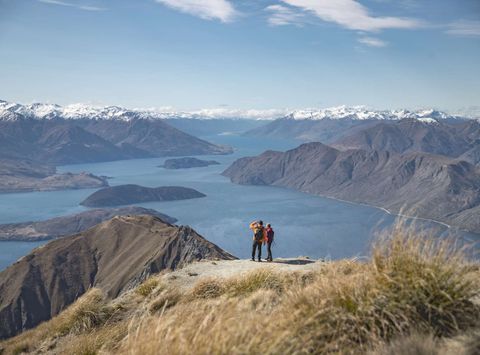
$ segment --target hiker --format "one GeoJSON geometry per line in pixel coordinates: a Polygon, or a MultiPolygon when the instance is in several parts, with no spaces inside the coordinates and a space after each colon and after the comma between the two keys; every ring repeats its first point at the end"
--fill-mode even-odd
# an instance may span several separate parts
{"type": "Polygon", "coordinates": [[[255,261],[255,253],[258,247],[258,261],[261,262],[261,259],[262,245],[265,240],[265,229],[263,226],[263,221],[259,220],[260,221],[255,221],[251,223],[250,223],[249,227],[253,232],[252,257],[251,261],[255,261]]]}
{"type": "Polygon", "coordinates": [[[265,232],[266,232],[266,237],[267,251],[268,253],[267,258],[266,260],[270,262],[273,261],[272,253],[271,250],[271,246],[273,242],[274,238],[274,231],[271,226],[271,224],[267,224],[265,232]]]}

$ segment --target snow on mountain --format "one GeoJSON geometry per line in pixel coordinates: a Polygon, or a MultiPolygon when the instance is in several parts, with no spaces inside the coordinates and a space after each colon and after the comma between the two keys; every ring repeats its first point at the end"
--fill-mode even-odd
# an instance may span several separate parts
{"type": "Polygon", "coordinates": [[[371,110],[363,106],[354,106],[352,107],[342,106],[341,106],[317,110],[318,109],[305,110],[298,110],[293,112],[286,116],[286,119],[301,120],[321,120],[325,119],[336,120],[346,119],[355,120],[390,120],[415,119],[427,123],[432,123],[447,119],[458,118],[457,116],[453,116],[446,113],[431,109],[427,110],[412,111],[406,110],[371,110]]]}
{"type": "Polygon", "coordinates": [[[14,120],[22,118],[41,119],[91,119],[96,120],[115,119],[127,121],[134,119],[239,119],[272,120],[281,118],[297,120],[347,119],[356,120],[397,120],[410,118],[419,120],[428,123],[433,123],[443,119],[459,118],[449,114],[431,109],[418,111],[400,110],[372,110],[362,106],[341,106],[323,109],[286,110],[282,109],[258,110],[253,109],[247,110],[221,108],[205,109],[190,111],[177,111],[171,108],[128,109],[116,106],[95,106],[83,104],[74,104],[63,106],[52,104],[35,103],[28,105],[23,105],[0,100],[0,120],[14,120]]]}
{"type": "Polygon", "coordinates": [[[285,110],[274,109],[268,110],[257,110],[253,109],[247,110],[231,109],[223,108],[205,109],[190,111],[176,111],[170,108],[128,109],[116,106],[108,106],[102,107],[83,104],[73,104],[65,106],[61,106],[54,104],[48,104],[36,103],[28,105],[17,104],[4,101],[0,101],[0,120],[17,119],[22,117],[36,119],[53,119],[57,118],[70,119],[92,119],[96,120],[109,119],[118,119],[128,121],[132,119],[239,119],[272,120],[285,116],[289,111],[285,110]]]}

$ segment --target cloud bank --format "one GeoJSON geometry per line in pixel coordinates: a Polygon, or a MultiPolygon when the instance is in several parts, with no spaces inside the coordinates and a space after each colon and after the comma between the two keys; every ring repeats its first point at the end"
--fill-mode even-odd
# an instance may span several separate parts
{"type": "Polygon", "coordinates": [[[155,0],[157,2],[179,11],[185,13],[207,20],[219,20],[224,23],[232,21],[237,15],[237,12],[231,3],[226,0],[155,0]]]}
{"type": "Polygon", "coordinates": [[[335,23],[345,28],[352,30],[358,30],[368,32],[374,32],[386,29],[411,29],[421,27],[420,21],[414,19],[395,17],[377,17],[370,14],[367,8],[356,1],[352,0],[282,0],[283,3],[303,10],[312,13],[323,21],[335,23]]]}
{"type": "Polygon", "coordinates": [[[273,26],[292,25],[300,25],[304,18],[304,14],[300,13],[289,7],[284,6],[280,5],[270,5],[264,9],[272,14],[268,19],[268,23],[273,26]]]}

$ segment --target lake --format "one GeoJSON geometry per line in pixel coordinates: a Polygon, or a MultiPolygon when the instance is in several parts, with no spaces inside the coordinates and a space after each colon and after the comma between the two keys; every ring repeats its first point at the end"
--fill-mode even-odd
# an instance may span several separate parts
{"type": "MultiPolygon", "coordinates": [[[[235,147],[235,154],[226,156],[205,156],[200,158],[219,161],[221,164],[202,168],[171,170],[160,168],[166,158],[141,159],[91,164],[82,164],[59,167],[59,171],[79,172],[84,171],[111,177],[110,185],[131,183],[152,187],[166,185],[176,185],[194,188],[206,194],[206,198],[181,201],[143,203],[138,206],[155,209],[179,219],[177,224],[190,225],[206,238],[238,257],[245,258],[250,257],[251,235],[247,225],[253,220],[262,219],[267,223],[271,223],[276,233],[276,241],[273,249],[274,257],[287,257],[306,256],[330,259],[367,255],[370,242],[375,235],[394,223],[395,218],[379,209],[314,196],[286,189],[262,186],[242,186],[233,184],[226,178],[220,175],[234,160],[244,156],[256,155],[268,149],[285,150],[298,146],[297,142],[272,140],[235,136],[203,137],[216,143],[227,144],[235,147]]],[[[0,194],[0,223],[10,223],[45,219],[87,210],[77,204],[96,190],[78,190],[8,194],[0,194]]],[[[43,243],[16,242],[0,242],[0,270],[43,243]]],[[[477,240],[480,236],[464,233],[466,237],[477,240]]],[[[446,229],[437,225],[437,232],[446,229]]]]}

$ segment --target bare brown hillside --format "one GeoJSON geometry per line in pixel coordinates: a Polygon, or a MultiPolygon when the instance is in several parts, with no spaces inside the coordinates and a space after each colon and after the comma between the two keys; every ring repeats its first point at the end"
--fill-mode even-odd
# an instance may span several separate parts
{"type": "Polygon", "coordinates": [[[26,329],[31,328],[59,313],[93,286],[99,288],[110,298],[114,298],[123,292],[136,286],[150,275],[165,269],[175,269],[193,261],[205,259],[234,259],[234,257],[206,240],[189,227],[171,225],[153,216],[116,217],[79,234],[53,241],[46,245],[37,249],[0,273],[0,338],[10,337],[26,329]]]}

